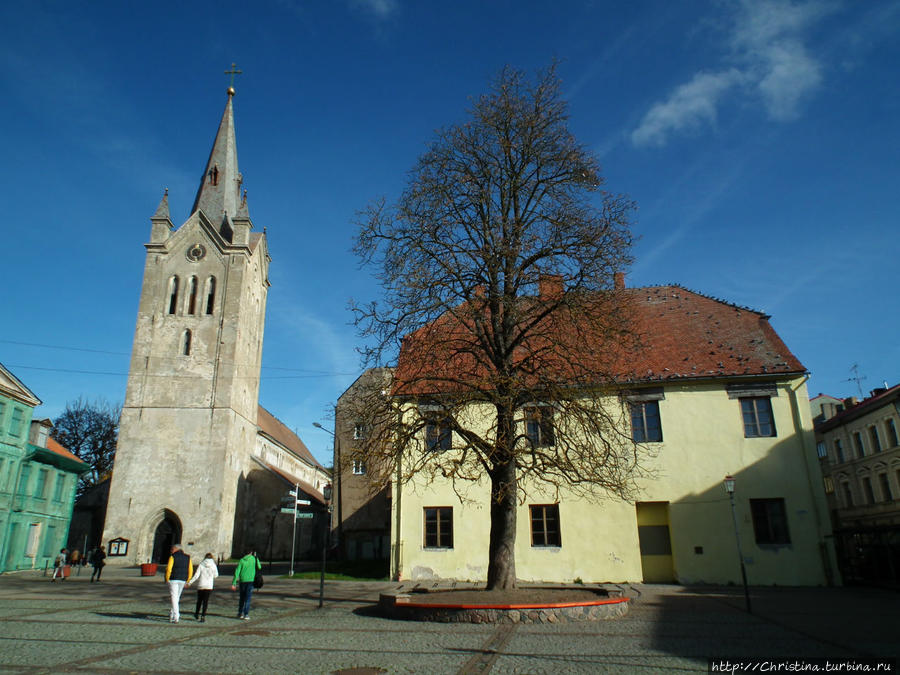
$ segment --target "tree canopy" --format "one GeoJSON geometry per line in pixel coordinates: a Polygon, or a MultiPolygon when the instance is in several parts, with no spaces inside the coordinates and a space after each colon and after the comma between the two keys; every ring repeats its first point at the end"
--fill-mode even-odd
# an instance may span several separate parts
{"type": "Polygon", "coordinates": [[[364,264],[375,266],[383,291],[382,300],[354,307],[369,366],[397,359],[390,396],[378,387],[358,399],[358,415],[371,430],[363,447],[370,467],[383,469],[382,478],[407,480],[417,476],[456,481],[491,480],[491,503],[488,588],[507,588],[515,586],[515,511],[520,492],[535,484],[593,495],[629,496],[640,465],[638,448],[631,440],[622,412],[602,403],[617,375],[622,353],[634,345],[625,293],[614,285],[614,277],[630,264],[632,200],[604,191],[598,159],[572,135],[554,66],[534,78],[508,67],[498,75],[490,91],[473,102],[467,121],[442,129],[410,173],[407,186],[396,204],[377,201],[361,214],[356,250],[364,264]]]}
{"type": "Polygon", "coordinates": [[[116,449],[119,421],[119,408],[100,398],[91,404],[82,397],[73,402],[68,402],[65,409],[53,422],[51,437],[91,466],[91,470],[81,476],[77,491],[79,495],[86,489],[103,481],[111,473],[116,449]]]}

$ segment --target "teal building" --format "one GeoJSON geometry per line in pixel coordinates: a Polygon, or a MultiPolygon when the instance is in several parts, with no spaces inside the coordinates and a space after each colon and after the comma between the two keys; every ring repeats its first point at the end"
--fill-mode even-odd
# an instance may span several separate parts
{"type": "Polygon", "coordinates": [[[73,508],[78,477],[89,469],[87,464],[49,437],[51,421],[33,419],[34,408],[42,403],[36,395],[0,363],[0,572],[27,569],[40,569],[52,564],[57,553],[65,546],[73,508]]]}

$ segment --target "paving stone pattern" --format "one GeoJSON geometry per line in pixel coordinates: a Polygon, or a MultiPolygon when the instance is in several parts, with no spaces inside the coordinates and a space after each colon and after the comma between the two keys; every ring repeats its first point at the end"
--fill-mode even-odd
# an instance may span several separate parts
{"type": "Polygon", "coordinates": [[[161,577],[140,577],[136,569],[106,569],[101,584],[90,584],[87,577],[73,577],[62,583],[51,584],[49,578],[30,572],[0,575],[0,673],[183,673],[271,674],[286,673],[430,673],[618,673],[707,672],[707,658],[897,657],[896,627],[900,622],[896,592],[867,589],[752,589],[754,615],[746,614],[740,589],[637,585],[622,588],[631,600],[628,614],[618,619],[595,622],[519,624],[427,623],[384,618],[377,612],[378,595],[393,585],[380,582],[326,582],[325,607],[318,609],[318,581],[285,580],[268,574],[265,589],[254,595],[250,621],[236,620],[236,595],[228,589],[229,575],[225,569],[211,600],[206,624],[193,621],[194,589],[185,590],[180,624],[168,623],[168,593],[161,577]]]}

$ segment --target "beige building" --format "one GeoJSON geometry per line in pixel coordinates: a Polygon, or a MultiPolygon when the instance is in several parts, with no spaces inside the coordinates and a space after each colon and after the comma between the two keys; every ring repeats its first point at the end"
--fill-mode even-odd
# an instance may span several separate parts
{"type": "MultiPolygon", "coordinates": [[[[674,286],[628,289],[642,337],[642,349],[630,355],[629,370],[641,374],[614,387],[604,405],[617,413],[645,456],[653,476],[640,482],[636,500],[578,498],[564,486],[557,492],[533,481],[523,484],[517,512],[516,577],[526,581],[742,583],[731,506],[723,485],[725,475],[734,475],[737,525],[750,585],[818,585],[836,582],[828,516],[817,459],[804,368],[772,329],[765,315],[674,286]]],[[[488,480],[453,486],[423,472],[410,482],[392,485],[391,543],[393,577],[405,580],[447,578],[484,582],[487,574],[490,519],[488,480]]],[[[518,432],[552,452],[555,424],[565,424],[548,414],[537,421],[523,408],[518,432]]],[[[405,451],[453,453],[459,438],[429,424],[405,451]]],[[[479,433],[493,426],[488,413],[473,405],[455,422],[479,433]]],[[[407,396],[400,405],[402,415],[427,418],[427,406],[419,409],[415,396],[407,396]]],[[[401,389],[407,370],[421,369],[421,364],[409,363],[402,348],[394,376],[401,389]]]]}
{"type": "Polygon", "coordinates": [[[847,581],[896,585],[900,582],[900,385],[873,390],[869,398],[859,401],[851,397],[835,408],[816,425],[817,451],[821,461],[825,487],[831,511],[841,570],[847,581]]]}
{"type": "Polygon", "coordinates": [[[248,545],[277,556],[279,543],[290,542],[290,523],[284,525],[277,509],[290,486],[298,486],[314,502],[322,503],[321,489],[330,479],[299,438],[259,405],[258,399],[270,257],[265,232],[254,232],[237,162],[233,107],[234,89],[229,89],[226,105],[189,218],[176,229],[170,218],[167,192],[152,218],[129,375],[111,484],[103,540],[109,544],[110,564],[165,560],[170,544],[178,541],[199,558],[208,551],[221,558],[241,554],[248,545]],[[275,536],[278,527],[287,528],[287,536],[275,536]]]}

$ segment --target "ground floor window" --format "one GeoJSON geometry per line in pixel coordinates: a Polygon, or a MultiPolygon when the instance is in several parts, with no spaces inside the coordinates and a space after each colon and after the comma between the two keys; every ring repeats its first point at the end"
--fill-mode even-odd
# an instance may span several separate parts
{"type": "Polygon", "coordinates": [[[788,529],[784,498],[775,498],[773,499],[751,499],[750,503],[754,530],[757,544],[789,544],[791,540],[788,529]]]}
{"type": "Polygon", "coordinates": [[[561,540],[560,525],[558,504],[530,506],[530,512],[532,543],[532,547],[561,547],[561,540]]]}
{"type": "Polygon", "coordinates": [[[452,507],[424,507],[424,544],[425,548],[453,548],[453,536],[452,507]]]}

